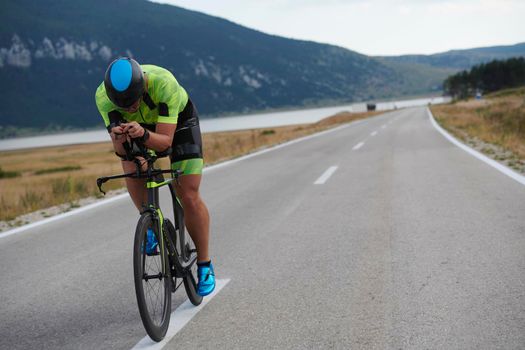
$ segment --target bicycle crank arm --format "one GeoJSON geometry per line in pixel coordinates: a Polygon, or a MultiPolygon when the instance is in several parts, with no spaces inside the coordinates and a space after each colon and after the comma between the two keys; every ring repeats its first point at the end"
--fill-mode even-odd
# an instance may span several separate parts
{"type": "Polygon", "coordinates": [[[162,280],[164,277],[162,273],[158,273],[160,274],[152,275],[146,275],[146,273],[143,277],[143,279],[147,281],[151,279],[157,279],[162,280]]]}

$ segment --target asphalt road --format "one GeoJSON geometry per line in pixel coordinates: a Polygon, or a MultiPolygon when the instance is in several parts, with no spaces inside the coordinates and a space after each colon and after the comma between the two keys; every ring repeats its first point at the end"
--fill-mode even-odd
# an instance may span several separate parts
{"type": "MultiPolygon", "coordinates": [[[[168,344],[165,348],[204,349],[322,349],[524,349],[525,341],[525,187],[448,142],[431,126],[425,108],[414,108],[388,113],[328,134],[310,139],[205,173],[201,190],[212,215],[212,251],[217,277],[231,280],[168,344]],[[338,167],[322,185],[313,183],[332,166],[338,167]]],[[[127,198],[21,233],[0,239],[0,349],[56,348],[81,349],[130,349],[145,336],[134,296],[131,251],[134,227],[137,216],[127,198]]],[[[186,300],[183,292],[174,295],[174,309],[186,300]]]]}

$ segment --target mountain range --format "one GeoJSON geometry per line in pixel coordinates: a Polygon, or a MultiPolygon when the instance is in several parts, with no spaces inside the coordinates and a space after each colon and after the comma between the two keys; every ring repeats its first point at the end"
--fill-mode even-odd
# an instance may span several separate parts
{"type": "Polygon", "coordinates": [[[371,57],[341,47],[308,41],[295,40],[267,34],[236,24],[227,20],[174,6],[154,3],[143,0],[3,0],[0,5],[0,78],[5,84],[0,99],[0,135],[6,138],[27,129],[37,130],[92,127],[103,124],[94,104],[94,91],[102,80],[107,66],[112,59],[123,55],[132,56],[141,63],[156,64],[169,69],[186,89],[204,117],[275,109],[325,105],[441,92],[443,80],[449,75],[478,63],[493,59],[525,55],[525,43],[507,46],[450,51],[433,55],[408,55],[392,57],[371,57]]]}

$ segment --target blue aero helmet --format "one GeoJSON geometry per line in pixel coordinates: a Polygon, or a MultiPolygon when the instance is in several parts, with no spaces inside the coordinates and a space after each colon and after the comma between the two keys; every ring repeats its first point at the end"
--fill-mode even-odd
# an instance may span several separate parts
{"type": "Polygon", "coordinates": [[[122,57],[113,61],[108,67],[105,74],[104,83],[107,96],[116,106],[123,108],[127,108],[133,105],[143,94],[145,89],[144,84],[144,74],[138,62],[128,57],[122,57]]]}

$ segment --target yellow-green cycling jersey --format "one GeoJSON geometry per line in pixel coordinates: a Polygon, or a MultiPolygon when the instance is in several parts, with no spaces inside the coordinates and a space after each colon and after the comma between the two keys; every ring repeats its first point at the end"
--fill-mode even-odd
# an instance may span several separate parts
{"type": "Polygon", "coordinates": [[[128,121],[135,121],[141,124],[152,125],[159,123],[177,124],[179,113],[183,111],[188,101],[188,95],[184,88],[179,84],[171,72],[161,67],[153,65],[141,65],[147,82],[147,86],[138,110],[133,113],[129,113],[113,104],[107,96],[103,81],[98,88],[95,95],[97,107],[104,120],[107,129],[111,123],[116,123],[123,120],[128,121]]]}

